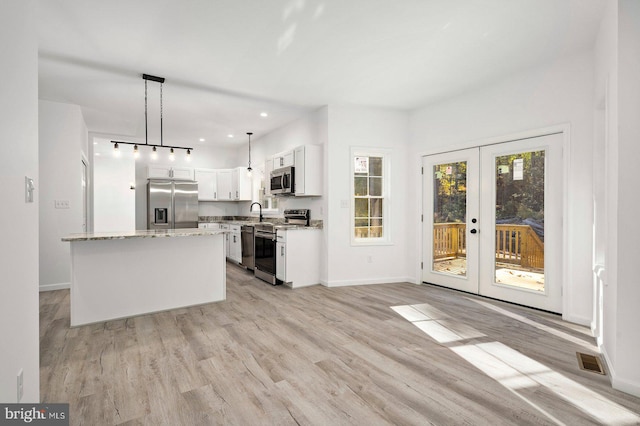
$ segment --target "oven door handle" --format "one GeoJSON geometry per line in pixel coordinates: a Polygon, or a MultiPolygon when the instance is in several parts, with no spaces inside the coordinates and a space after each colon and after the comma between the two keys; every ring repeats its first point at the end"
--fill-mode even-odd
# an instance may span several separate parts
{"type": "Polygon", "coordinates": [[[266,233],[262,233],[258,231],[254,234],[256,238],[260,238],[267,239],[271,241],[276,241],[276,238],[274,234],[266,233]]]}

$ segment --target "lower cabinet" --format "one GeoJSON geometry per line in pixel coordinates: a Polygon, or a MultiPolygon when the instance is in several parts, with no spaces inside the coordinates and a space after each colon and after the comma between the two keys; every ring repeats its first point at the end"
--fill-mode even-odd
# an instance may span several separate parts
{"type": "MultiPolygon", "coordinates": [[[[227,232],[223,235],[225,235],[225,257],[228,258],[229,256],[229,232],[227,232]]],[[[219,223],[219,229],[228,231],[230,225],[221,223],[220,225],[219,223]]]]}
{"type": "Polygon", "coordinates": [[[321,237],[322,233],[320,229],[289,229],[287,230],[277,230],[276,240],[276,278],[281,281],[286,285],[292,288],[306,287],[320,283],[320,259],[321,237]]]}
{"type": "Polygon", "coordinates": [[[231,260],[237,263],[241,263],[242,259],[241,238],[241,226],[221,223],[220,225],[220,229],[230,231],[225,234],[225,255],[228,260],[231,260]]]}
{"type": "Polygon", "coordinates": [[[229,244],[228,258],[235,262],[240,263],[242,262],[241,237],[241,227],[238,225],[230,225],[229,244]]]}

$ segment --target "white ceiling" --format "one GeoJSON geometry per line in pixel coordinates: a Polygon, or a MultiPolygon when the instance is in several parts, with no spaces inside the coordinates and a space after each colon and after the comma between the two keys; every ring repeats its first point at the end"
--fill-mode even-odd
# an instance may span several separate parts
{"type": "MultiPolygon", "coordinates": [[[[199,138],[207,139],[205,144],[222,145],[245,143],[247,130],[259,137],[311,110],[327,104],[355,104],[410,110],[497,80],[515,72],[592,47],[606,0],[179,0],[39,0],[38,5],[40,98],[81,105],[89,131],[131,138],[144,138],[144,73],[167,78],[163,88],[164,144],[199,147],[199,138]],[[270,115],[264,119],[258,115],[263,111],[270,115]]],[[[159,84],[149,82],[149,142],[159,134],[159,84]]]]}

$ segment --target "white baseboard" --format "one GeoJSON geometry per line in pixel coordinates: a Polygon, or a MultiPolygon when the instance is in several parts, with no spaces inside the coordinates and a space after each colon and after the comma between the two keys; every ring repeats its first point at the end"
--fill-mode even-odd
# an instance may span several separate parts
{"type": "Polygon", "coordinates": [[[66,283],[46,284],[41,284],[39,287],[39,291],[41,292],[57,290],[64,289],[69,289],[70,287],[70,283],[68,282],[66,283]]]}
{"type": "Polygon", "coordinates": [[[384,277],[386,278],[365,279],[349,280],[345,280],[321,281],[321,284],[330,287],[339,287],[361,285],[381,284],[385,284],[405,282],[413,283],[413,278],[409,277],[384,277]]]}
{"type": "MultiPolygon", "coordinates": [[[[567,315],[563,314],[562,317],[563,320],[569,322],[585,326],[591,328],[592,324],[592,319],[579,316],[571,315],[567,315]]],[[[593,333],[593,328],[592,331],[593,333]]]]}
{"type": "Polygon", "coordinates": [[[635,396],[640,398],[640,383],[629,381],[625,379],[620,378],[617,374],[604,347],[600,346],[600,351],[603,357],[606,364],[607,371],[611,379],[611,383],[613,388],[621,391],[635,396]]]}

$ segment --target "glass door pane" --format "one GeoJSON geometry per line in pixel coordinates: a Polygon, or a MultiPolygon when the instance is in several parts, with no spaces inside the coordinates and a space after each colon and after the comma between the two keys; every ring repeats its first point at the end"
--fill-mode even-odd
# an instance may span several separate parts
{"type": "Polygon", "coordinates": [[[545,170],[545,150],[538,150],[495,157],[495,195],[495,226],[496,234],[495,279],[496,283],[524,288],[544,293],[544,230],[545,170]]]}
{"type": "Polygon", "coordinates": [[[562,195],[563,181],[562,156],[563,134],[554,134],[482,147],[480,151],[482,170],[481,175],[482,205],[480,214],[483,225],[479,230],[480,240],[480,294],[486,296],[554,312],[562,312],[561,277],[563,248],[562,231],[562,195]]]}
{"type": "Polygon", "coordinates": [[[433,194],[433,249],[432,270],[436,272],[463,276],[467,276],[466,241],[467,186],[467,161],[439,164],[434,165],[432,170],[434,187],[433,194]]]}
{"type": "Polygon", "coordinates": [[[479,209],[479,149],[474,148],[427,156],[423,158],[423,246],[422,281],[473,293],[478,293],[478,234],[477,230],[479,209]]]}

